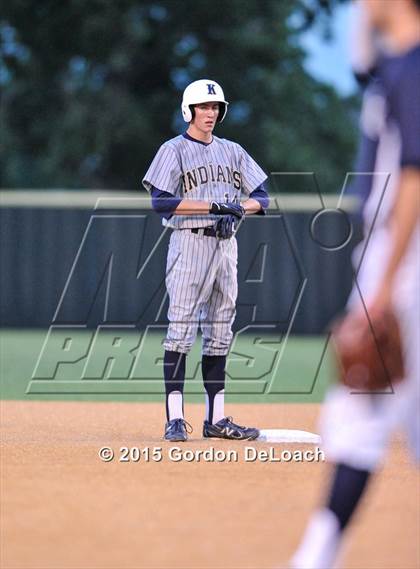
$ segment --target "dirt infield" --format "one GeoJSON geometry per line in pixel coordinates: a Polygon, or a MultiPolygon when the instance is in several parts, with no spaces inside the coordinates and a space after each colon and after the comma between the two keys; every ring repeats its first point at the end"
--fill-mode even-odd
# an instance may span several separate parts
{"type": "MultiPolygon", "coordinates": [[[[326,474],[327,465],[321,463],[244,461],[244,446],[280,451],[313,448],[303,445],[247,444],[203,441],[200,436],[203,406],[188,405],[188,417],[194,428],[192,439],[181,448],[195,450],[211,448],[238,451],[238,462],[173,462],[168,457],[169,445],[162,442],[163,406],[158,404],[17,402],[1,402],[2,441],[1,460],[1,569],[30,569],[133,569],[138,568],[175,569],[275,569],[288,557],[296,544],[308,514],[319,498],[318,486],[326,474]],[[144,448],[162,447],[163,459],[159,462],[119,462],[121,446],[144,448]],[[106,445],[115,449],[114,461],[106,463],[99,459],[97,450],[106,445]]],[[[347,568],[415,568],[419,566],[419,480],[402,443],[397,439],[393,444],[389,459],[370,494],[362,515],[355,520],[343,566],[347,568]]],[[[316,431],[317,405],[229,405],[228,410],[239,423],[254,423],[262,428],[290,428],[316,431]]]]}

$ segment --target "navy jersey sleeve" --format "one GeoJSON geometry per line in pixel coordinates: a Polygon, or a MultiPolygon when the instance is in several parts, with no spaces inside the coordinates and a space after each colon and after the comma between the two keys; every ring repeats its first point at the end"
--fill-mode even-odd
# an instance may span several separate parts
{"type": "Polygon", "coordinates": [[[399,77],[398,86],[393,93],[392,102],[392,113],[398,125],[401,138],[401,166],[404,167],[410,166],[420,168],[420,74],[418,64],[420,67],[420,57],[416,57],[410,64],[405,66],[399,77]]]}
{"type": "Polygon", "coordinates": [[[163,217],[166,219],[170,219],[172,217],[173,213],[178,206],[182,199],[174,196],[171,193],[161,190],[151,185],[152,205],[153,209],[163,217]]]}
{"type": "Polygon", "coordinates": [[[262,184],[250,193],[249,198],[254,199],[260,203],[261,209],[257,213],[257,215],[265,215],[265,211],[269,205],[269,197],[266,189],[263,182],[262,184]]]}

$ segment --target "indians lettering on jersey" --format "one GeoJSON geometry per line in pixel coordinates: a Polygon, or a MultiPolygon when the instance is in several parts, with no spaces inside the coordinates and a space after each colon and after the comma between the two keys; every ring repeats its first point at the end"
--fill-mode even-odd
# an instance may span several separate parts
{"type": "Polygon", "coordinates": [[[233,185],[235,190],[240,190],[242,182],[240,172],[227,166],[208,164],[209,165],[204,165],[188,170],[181,176],[183,189],[186,192],[196,189],[198,186],[206,184],[210,181],[211,182],[229,184],[233,185]]]}
{"type": "MultiPolygon", "coordinates": [[[[160,147],[143,179],[143,185],[149,191],[154,187],[167,192],[175,196],[182,196],[187,199],[213,201],[219,201],[239,199],[240,195],[248,196],[268,178],[260,167],[240,145],[225,139],[221,139],[214,135],[211,144],[204,144],[191,138],[185,133],[166,142],[160,147]]],[[[162,219],[162,224],[175,229],[200,228],[214,225],[218,218],[214,215],[205,214],[201,215],[175,215],[168,219],[162,219]]]]}

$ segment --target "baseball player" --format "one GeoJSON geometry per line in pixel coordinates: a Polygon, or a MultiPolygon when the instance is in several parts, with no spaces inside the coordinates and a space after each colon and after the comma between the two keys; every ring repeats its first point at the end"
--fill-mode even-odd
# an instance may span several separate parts
{"type": "Polygon", "coordinates": [[[358,34],[364,29],[365,36],[358,41],[355,65],[358,76],[366,85],[361,116],[361,140],[356,171],[371,175],[358,176],[357,189],[364,202],[365,239],[355,253],[355,266],[360,266],[357,282],[348,302],[350,312],[364,316],[364,303],[372,323],[392,308],[399,320],[403,346],[405,377],[388,392],[353,393],[342,384],[330,391],[322,413],[321,430],[327,457],[334,465],[331,485],[324,506],[313,515],[301,543],[290,562],[290,567],[302,569],[327,569],[335,566],[343,536],[351,518],[383,456],[390,434],[397,424],[404,426],[417,459],[420,459],[419,411],[420,407],[419,317],[420,223],[420,0],[364,0],[359,6],[358,34]]]}
{"type": "Polygon", "coordinates": [[[203,437],[252,440],[259,436],[258,429],[244,427],[236,424],[224,414],[224,398],[226,358],[231,342],[237,292],[237,246],[235,232],[246,214],[264,214],[269,201],[264,183],[268,176],[239,144],[213,136],[214,127],[226,117],[228,103],[220,85],[212,80],[202,79],[189,84],[183,94],[181,109],[184,120],[189,124],[186,132],[164,143],[159,149],[143,179],[143,185],[151,195],[153,208],[161,215],[163,225],[172,229],[167,260],[166,283],[169,299],[169,325],[164,345],[164,372],[167,420],[164,437],[168,441],[187,441],[187,424],[184,419],[183,396],[186,356],[194,343],[199,325],[202,332],[202,373],[206,396],[206,416],[203,427],[203,437]]]}

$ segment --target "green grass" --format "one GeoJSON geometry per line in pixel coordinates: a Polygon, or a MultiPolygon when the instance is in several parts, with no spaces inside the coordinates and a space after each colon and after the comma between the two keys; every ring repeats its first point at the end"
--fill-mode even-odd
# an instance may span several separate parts
{"type": "MultiPolygon", "coordinates": [[[[48,334],[48,330],[1,330],[0,335],[0,386],[2,399],[35,400],[143,401],[159,401],[163,399],[162,362],[162,341],[165,334],[163,330],[147,334],[129,331],[113,333],[107,332],[95,335],[93,331],[56,330],[48,334]],[[111,360],[111,354],[118,356],[111,360]]],[[[328,350],[320,365],[326,341],[325,337],[291,337],[286,341],[278,336],[257,334],[240,335],[233,344],[228,361],[227,399],[231,402],[303,402],[320,402],[333,375],[333,367],[328,350]]],[[[203,392],[200,364],[200,343],[198,339],[188,358],[186,392],[188,401],[203,401],[203,392]]]]}

